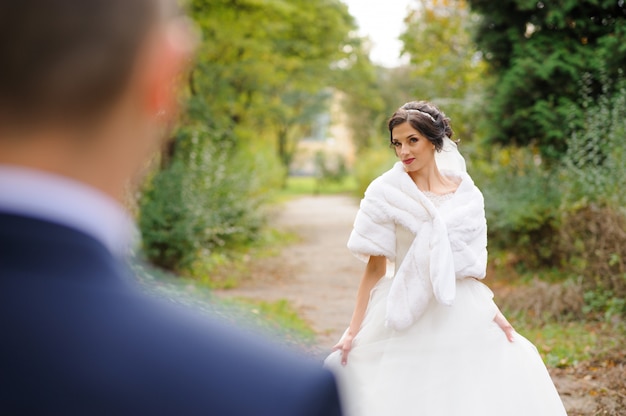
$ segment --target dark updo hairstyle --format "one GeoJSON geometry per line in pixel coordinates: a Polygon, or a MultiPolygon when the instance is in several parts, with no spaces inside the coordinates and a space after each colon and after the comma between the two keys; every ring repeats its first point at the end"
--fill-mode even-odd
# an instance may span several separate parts
{"type": "Polygon", "coordinates": [[[392,131],[397,126],[407,122],[435,146],[436,151],[440,152],[443,148],[445,137],[451,138],[453,134],[453,130],[450,126],[450,120],[437,106],[425,101],[412,101],[405,104],[398,109],[388,121],[388,125],[390,136],[390,142],[393,143],[392,131]]]}

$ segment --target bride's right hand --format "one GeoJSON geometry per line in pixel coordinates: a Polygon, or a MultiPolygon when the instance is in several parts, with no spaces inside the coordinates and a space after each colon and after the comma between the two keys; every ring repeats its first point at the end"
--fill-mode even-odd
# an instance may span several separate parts
{"type": "Polygon", "coordinates": [[[334,351],[341,351],[341,363],[344,367],[347,363],[348,355],[351,351],[354,337],[350,334],[346,333],[342,339],[331,349],[334,351]]]}
{"type": "Polygon", "coordinates": [[[496,314],[493,320],[502,330],[505,334],[509,342],[514,342],[515,338],[515,330],[502,313],[498,308],[496,314]]]}

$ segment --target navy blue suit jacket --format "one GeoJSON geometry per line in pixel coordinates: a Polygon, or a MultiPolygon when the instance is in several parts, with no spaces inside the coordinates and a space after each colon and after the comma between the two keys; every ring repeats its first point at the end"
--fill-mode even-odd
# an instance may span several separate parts
{"type": "Polygon", "coordinates": [[[175,308],[145,296],[128,283],[129,271],[96,240],[76,230],[44,221],[0,213],[0,414],[15,415],[242,415],[276,416],[285,415],[340,415],[339,404],[334,378],[318,365],[230,329],[205,317],[184,314],[175,308]]]}

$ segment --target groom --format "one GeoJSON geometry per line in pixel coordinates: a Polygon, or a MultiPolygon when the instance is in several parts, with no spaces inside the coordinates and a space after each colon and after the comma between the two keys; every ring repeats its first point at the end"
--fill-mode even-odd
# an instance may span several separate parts
{"type": "Polygon", "coordinates": [[[123,257],[132,243],[133,223],[121,204],[129,180],[135,180],[147,157],[157,148],[156,133],[163,129],[155,124],[175,112],[174,85],[189,58],[191,39],[182,19],[172,17],[166,0],[0,0],[0,255],[0,415],[268,415],[340,415],[335,379],[319,366],[214,322],[151,300],[134,289],[123,257]]]}

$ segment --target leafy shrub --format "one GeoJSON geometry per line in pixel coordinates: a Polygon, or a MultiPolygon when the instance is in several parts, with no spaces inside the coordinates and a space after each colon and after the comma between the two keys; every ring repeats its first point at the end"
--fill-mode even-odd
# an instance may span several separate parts
{"type": "Polygon", "coordinates": [[[626,182],[626,84],[621,83],[617,91],[607,91],[598,100],[586,99],[582,117],[569,120],[573,133],[568,142],[568,149],[560,164],[546,167],[530,148],[509,148],[493,150],[492,165],[480,165],[476,175],[485,195],[491,248],[513,252],[512,261],[527,269],[546,268],[558,268],[569,274],[577,284],[584,303],[584,312],[609,319],[626,313],[626,193],[624,189],[626,182]]]}
{"type": "Polygon", "coordinates": [[[574,132],[568,142],[568,149],[564,159],[561,173],[564,187],[564,204],[572,206],[578,206],[594,203],[604,206],[618,207],[626,205],[626,195],[623,191],[626,179],[626,167],[624,161],[626,154],[626,79],[614,93],[605,89],[605,93],[596,100],[588,96],[585,100],[585,109],[582,119],[574,118],[569,121],[574,132]]]}
{"type": "Polygon", "coordinates": [[[558,253],[555,249],[559,225],[560,190],[552,175],[541,165],[539,157],[529,148],[501,148],[494,150],[492,163],[489,167],[476,170],[476,180],[484,194],[486,213],[488,221],[489,245],[499,250],[513,249],[515,256],[514,262],[529,268],[559,264],[558,253]]]}
{"type": "Polygon", "coordinates": [[[262,199],[257,190],[260,186],[255,180],[254,162],[252,158],[238,158],[236,151],[211,141],[209,132],[200,130],[180,130],[176,138],[176,153],[166,168],[158,172],[147,187],[141,198],[139,223],[147,256],[157,265],[167,269],[193,275],[192,265],[204,257],[208,258],[213,251],[225,249],[252,241],[257,237],[262,224],[262,218],[258,209],[262,199]],[[231,160],[245,160],[245,163],[234,165],[231,160]]]}
{"type": "Polygon", "coordinates": [[[563,226],[559,229],[559,242],[564,253],[568,253],[568,268],[573,272],[584,277],[585,298],[588,312],[598,312],[609,318],[613,315],[626,313],[626,202],[626,165],[624,159],[626,155],[626,82],[622,82],[615,93],[607,91],[595,102],[589,98],[585,101],[587,106],[582,120],[571,120],[579,126],[568,142],[568,149],[561,171],[563,197],[561,209],[563,226]]]}

